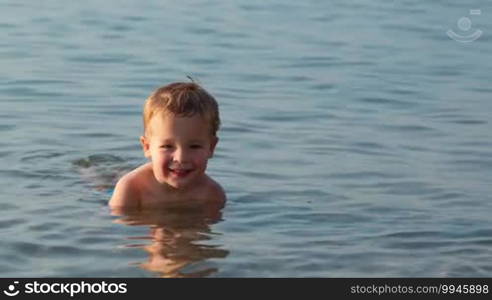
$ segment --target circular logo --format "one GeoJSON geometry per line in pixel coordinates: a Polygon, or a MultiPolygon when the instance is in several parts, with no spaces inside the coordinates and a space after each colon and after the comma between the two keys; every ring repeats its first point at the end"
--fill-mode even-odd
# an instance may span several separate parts
{"type": "Polygon", "coordinates": [[[470,19],[466,17],[463,17],[459,19],[457,23],[458,24],[458,28],[464,31],[468,31],[471,27],[472,23],[470,19]]]}

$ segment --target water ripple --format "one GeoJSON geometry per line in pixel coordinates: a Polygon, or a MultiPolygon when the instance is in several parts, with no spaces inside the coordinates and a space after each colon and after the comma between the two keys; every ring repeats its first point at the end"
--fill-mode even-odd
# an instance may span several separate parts
{"type": "Polygon", "coordinates": [[[26,220],[22,219],[10,219],[8,220],[0,220],[0,229],[8,229],[11,227],[15,227],[21,224],[27,223],[26,222],[26,220]]]}

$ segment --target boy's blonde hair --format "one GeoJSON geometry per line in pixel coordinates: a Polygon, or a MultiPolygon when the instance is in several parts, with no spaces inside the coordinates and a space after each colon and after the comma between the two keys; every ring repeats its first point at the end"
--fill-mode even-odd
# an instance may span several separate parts
{"type": "Polygon", "coordinates": [[[160,113],[168,113],[182,117],[190,117],[198,114],[203,117],[209,122],[212,136],[215,136],[220,126],[220,121],[218,105],[214,97],[207,92],[199,85],[194,82],[189,83],[181,82],[176,82],[159,88],[152,93],[146,101],[144,105],[143,115],[144,131],[144,135],[146,135],[148,125],[152,117],[160,113]]]}

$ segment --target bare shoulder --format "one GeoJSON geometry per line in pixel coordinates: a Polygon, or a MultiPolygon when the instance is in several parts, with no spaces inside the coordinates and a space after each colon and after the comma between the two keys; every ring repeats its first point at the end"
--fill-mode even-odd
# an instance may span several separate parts
{"type": "Polygon", "coordinates": [[[126,174],[121,178],[120,178],[115,187],[112,198],[109,202],[109,206],[113,208],[118,207],[136,207],[140,206],[140,190],[145,176],[146,170],[148,167],[147,165],[143,165],[126,174]]]}
{"type": "Polygon", "coordinates": [[[220,184],[211,178],[209,176],[208,180],[207,189],[207,195],[208,199],[221,208],[223,208],[225,205],[227,198],[224,190],[220,184]]]}

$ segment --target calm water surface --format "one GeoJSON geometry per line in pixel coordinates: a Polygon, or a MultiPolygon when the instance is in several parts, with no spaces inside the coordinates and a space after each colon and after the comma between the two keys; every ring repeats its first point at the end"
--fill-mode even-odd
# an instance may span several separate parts
{"type": "Polygon", "coordinates": [[[186,1],[48,1],[24,3],[10,0],[0,2],[0,191],[0,275],[15,277],[61,276],[182,277],[279,277],[492,276],[492,83],[492,4],[486,1],[355,0],[351,1],[186,1]],[[196,78],[219,100],[223,123],[216,155],[209,163],[209,174],[222,184],[228,195],[228,204],[220,214],[192,211],[133,212],[120,216],[112,216],[106,205],[116,177],[145,161],[138,144],[141,127],[141,105],[154,88],[173,81],[186,80],[186,74],[196,78]],[[445,35],[450,28],[463,36],[480,29],[484,34],[474,42],[460,43],[445,35]],[[467,16],[473,25],[467,32],[460,31],[457,21],[467,16]],[[470,9],[481,9],[481,15],[470,15],[470,9]]]}

